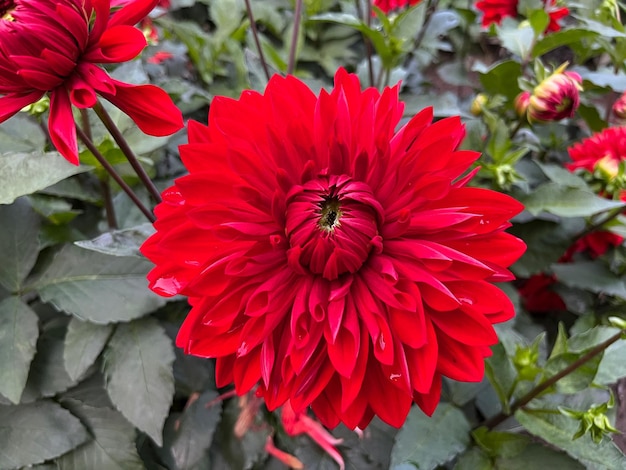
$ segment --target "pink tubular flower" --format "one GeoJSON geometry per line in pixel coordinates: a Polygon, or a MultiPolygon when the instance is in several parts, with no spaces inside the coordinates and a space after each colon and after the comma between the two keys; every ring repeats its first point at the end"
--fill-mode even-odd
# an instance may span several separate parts
{"type": "Polygon", "coordinates": [[[5,121],[24,107],[39,100],[45,93],[49,93],[50,99],[49,133],[53,144],[68,161],[78,165],[78,151],[72,107],[87,108],[94,106],[99,94],[131,117],[142,131],[151,135],[162,136],[174,133],[183,126],[181,113],[162,89],[151,85],[131,85],[113,79],[97,64],[124,62],[136,57],[147,44],[142,32],[133,26],[155,6],[157,0],[134,0],[112,14],[110,0],[59,0],[54,2],[39,0],[12,0],[3,3],[0,22],[0,96],[0,122],[5,121]]]}
{"type": "Polygon", "coordinates": [[[566,118],[573,117],[580,103],[580,94],[582,81],[581,77],[575,72],[563,72],[567,64],[563,64],[534,88],[528,102],[527,116],[530,121],[542,122],[557,121],[566,118]]]}
{"type": "Polygon", "coordinates": [[[510,218],[522,210],[521,204],[503,193],[466,186],[474,173],[461,177],[480,154],[457,149],[466,132],[458,116],[432,123],[432,108],[423,110],[396,132],[404,107],[398,98],[399,87],[361,90],[358,78],[341,69],[336,73],[334,90],[316,95],[295,77],[273,76],[263,94],[246,90],[238,100],[217,96],[210,106],[208,127],[189,122],[189,144],[181,147],[181,156],[189,172],[163,193],[163,202],[156,207],[156,233],[145,242],[141,251],[157,265],[149,275],[151,289],[164,296],[188,295],[192,308],[178,334],[177,345],[190,354],[217,359],[216,380],[218,387],[234,382],[238,395],[257,387],[271,411],[288,402],[296,414],[310,406],[322,423],[331,428],[342,422],[352,429],[365,427],[375,415],[397,428],[403,424],[414,400],[428,415],[433,413],[440,397],[442,375],[461,381],[481,381],[484,371],[484,360],[497,340],[492,324],[510,319],[515,312],[507,296],[491,283],[513,279],[507,268],[525,251],[524,242],[505,232],[510,218]]]}
{"type": "Polygon", "coordinates": [[[416,5],[421,1],[419,0],[374,0],[373,4],[381,10],[386,13],[403,8],[416,5]]]}

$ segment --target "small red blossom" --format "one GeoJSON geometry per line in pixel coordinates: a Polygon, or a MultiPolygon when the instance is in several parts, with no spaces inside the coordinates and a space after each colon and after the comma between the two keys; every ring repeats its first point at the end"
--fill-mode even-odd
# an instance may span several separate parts
{"type": "Polygon", "coordinates": [[[579,169],[583,169],[593,174],[597,170],[608,177],[611,178],[617,175],[620,162],[626,159],[626,127],[613,127],[607,128],[598,133],[575,144],[568,149],[570,157],[573,161],[565,166],[571,171],[579,169]]]}
{"type": "Polygon", "coordinates": [[[216,359],[216,381],[219,388],[233,382],[239,396],[256,387],[271,411],[289,402],[296,414],[311,406],[321,423],[331,428],[342,422],[352,429],[365,427],[375,415],[393,426],[401,427],[414,401],[430,416],[439,402],[442,376],[463,381],[480,381],[484,373],[484,360],[497,340],[492,324],[510,319],[515,314],[509,298],[491,283],[514,279],[507,269],[526,250],[523,241],[505,232],[510,218],[522,210],[522,205],[507,195],[467,185],[475,172],[462,176],[480,154],[458,149],[466,132],[458,116],[433,122],[432,108],[423,110],[396,132],[404,106],[398,99],[399,87],[362,90],[357,77],[339,69],[332,92],[322,90],[318,97],[298,78],[273,76],[263,94],[245,90],[238,100],[217,96],[210,106],[208,126],[189,122],[189,144],[181,146],[181,156],[189,172],[163,193],[163,202],[156,207],[156,233],[145,242],[141,251],[157,265],[149,275],[151,289],[164,296],[187,295],[192,308],[175,341],[186,353],[216,359]]]}
{"type": "Polygon", "coordinates": [[[551,312],[567,310],[565,304],[561,297],[550,287],[557,283],[556,277],[541,273],[532,276],[524,282],[518,289],[523,307],[530,313],[542,314],[551,312]]]}
{"type": "Polygon", "coordinates": [[[514,101],[514,107],[516,114],[520,117],[525,117],[527,114],[529,103],[530,103],[531,93],[527,91],[523,91],[517,95],[514,101]]]}
{"type": "Polygon", "coordinates": [[[130,85],[111,78],[99,64],[125,62],[137,56],[147,44],[142,32],[133,26],[155,6],[157,0],[134,0],[111,12],[111,0],[61,0],[53,2],[41,0],[14,0],[4,4],[0,16],[0,90],[0,122],[5,121],[26,106],[37,101],[48,92],[50,97],[49,133],[53,144],[68,161],[78,165],[78,149],[72,107],[87,108],[94,106],[99,94],[131,117],[142,131],[151,135],[161,136],[173,134],[183,126],[182,115],[164,91],[154,85],[130,85]]]}
{"type": "Polygon", "coordinates": [[[624,242],[624,238],[611,232],[604,230],[598,230],[584,236],[579,239],[569,248],[564,256],[567,259],[571,259],[575,253],[586,253],[593,259],[597,258],[605,253],[610,248],[619,246],[624,242]]]}
{"type": "Polygon", "coordinates": [[[374,0],[373,4],[385,13],[388,13],[392,11],[411,6],[417,5],[421,0],[374,0]]]}
{"type": "Polygon", "coordinates": [[[626,120],[626,91],[616,100],[612,107],[612,111],[615,117],[621,120],[626,120]]]}
{"type": "Polygon", "coordinates": [[[165,51],[159,51],[154,54],[154,55],[147,59],[148,64],[149,63],[156,64],[160,64],[174,57],[172,53],[165,51]]]}
{"type": "MultiPolygon", "coordinates": [[[[500,25],[503,19],[508,17],[515,18],[518,16],[518,0],[480,0],[476,2],[476,8],[483,13],[482,22],[482,27],[488,27],[492,24],[500,25]]],[[[559,31],[561,28],[558,21],[569,14],[568,7],[557,7],[557,0],[544,0],[544,7],[549,16],[550,22],[546,28],[546,32],[552,32],[559,31]]]]}
{"type": "Polygon", "coordinates": [[[566,63],[558,68],[550,75],[539,83],[533,90],[528,102],[527,115],[529,121],[542,122],[557,121],[566,118],[573,117],[580,103],[580,94],[582,81],[581,76],[574,72],[565,72],[566,63]]]}

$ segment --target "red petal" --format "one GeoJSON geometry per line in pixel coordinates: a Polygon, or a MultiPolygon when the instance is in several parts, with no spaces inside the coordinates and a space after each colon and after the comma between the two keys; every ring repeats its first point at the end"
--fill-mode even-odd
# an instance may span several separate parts
{"type": "Polygon", "coordinates": [[[72,164],[79,165],[78,149],[75,124],[68,92],[62,87],[57,87],[50,95],[50,111],[48,127],[51,140],[59,152],[72,164]]]}

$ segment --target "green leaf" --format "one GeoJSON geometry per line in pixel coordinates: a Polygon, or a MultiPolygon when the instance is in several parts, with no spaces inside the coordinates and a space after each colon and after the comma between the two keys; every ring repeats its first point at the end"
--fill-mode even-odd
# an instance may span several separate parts
{"type": "Polygon", "coordinates": [[[483,449],[492,457],[513,457],[521,453],[527,446],[531,442],[529,437],[524,435],[505,432],[490,431],[484,426],[473,431],[472,435],[477,444],[483,449]]]}
{"type": "Polygon", "coordinates": [[[39,251],[38,233],[40,226],[40,218],[32,209],[26,199],[19,199],[13,204],[6,206],[0,205],[0,244],[0,253],[2,253],[2,261],[0,265],[0,284],[9,290],[15,292],[20,290],[22,283],[33,267],[37,259],[39,251]]]}
{"type": "Polygon", "coordinates": [[[618,277],[605,266],[598,261],[582,261],[578,262],[552,265],[552,270],[559,281],[567,286],[587,290],[595,293],[612,295],[626,300],[626,284],[624,280],[618,277]]]}
{"type": "Polygon", "coordinates": [[[104,347],[113,329],[112,325],[100,325],[88,322],[85,322],[73,317],[70,321],[65,339],[63,357],[65,368],[69,376],[74,380],[79,380],[87,370],[95,361],[104,347]]]}
{"type": "Polygon", "coordinates": [[[490,459],[482,450],[477,447],[473,447],[461,455],[454,466],[453,470],[492,470],[494,467],[490,459]]]}
{"type": "Polygon", "coordinates": [[[547,12],[543,9],[538,9],[531,12],[528,19],[534,31],[537,36],[543,33],[548,26],[550,22],[550,18],[547,12]]]}
{"type": "Polygon", "coordinates": [[[35,354],[38,334],[38,316],[18,297],[9,297],[0,302],[0,393],[14,403],[18,403],[25,387],[31,362],[35,354]]]}
{"type": "Polygon", "coordinates": [[[537,42],[532,51],[533,57],[539,57],[550,51],[562,46],[570,45],[579,42],[584,39],[598,36],[598,34],[592,31],[584,29],[572,29],[568,28],[545,36],[544,38],[537,42]]]}
{"type": "Polygon", "coordinates": [[[82,248],[105,254],[115,256],[120,256],[124,257],[129,256],[143,257],[139,250],[144,241],[155,232],[153,225],[149,223],[147,223],[130,228],[108,232],[101,235],[91,240],[79,241],[74,243],[82,248]]]}
{"type": "Polygon", "coordinates": [[[58,470],[79,470],[92,469],[121,470],[140,470],[145,468],[137,452],[135,444],[135,430],[120,413],[109,408],[93,407],[77,402],[71,402],[69,406],[71,411],[86,425],[92,436],[92,440],[64,455],[58,461],[58,470]]]}
{"type": "Polygon", "coordinates": [[[493,387],[504,409],[508,410],[509,401],[512,390],[516,380],[517,374],[515,367],[501,342],[499,344],[492,346],[492,354],[485,362],[485,374],[493,387]]]}
{"type": "MultiPolygon", "coordinates": [[[[597,372],[599,364],[602,358],[602,354],[599,354],[582,365],[575,370],[558,381],[555,385],[556,391],[560,393],[575,393],[585,389],[591,385],[597,372]]],[[[582,354],[566,352],[548,360],[544,367],[545,375],[545,379],[555,375],[579,359],[582,354]]]]}
{"type": "Polygon", "coordinates": [[[626,357],[626,340],[621,340],[609,346],[605,351],[594,380],[597,384],[606,385],[615,383],[622,378],[626,376],[626,360],[623,359],[626,357]]]}
{"type": "Polygon", "coordinates": [[[608,123],[600,115],[597,107],[592,105],[588,105],[581,103],[577,111],[579,115],[583,118],[585,122],[589,127],[591,131],[595,132],[599,132],[608,127],[608,123]]]}
{"type": "Polygon", "coordinates": [[[41,463],[45,461],[59,456],[77,447],[88,439],[88,433],[76,417],[56,403],[49,401],[42,401],[32,404],[9,406],[0,406],[0,468],[9,469],[41,463]]]}
{"type": "Polygon", "coordinates": [[[561,449],[587,467],[599,470],[623,470],[625,457],[615,446],[613,442],[605,440],[596,445],[588,435],[583,436],[575,441],[571,440],[578,428],[578,422],[559,413],[547,413],[535,411],[518,410],[515,414],[516,419],[532,434],[561,449]]]}
{"type": "Polygon", "coordinates": [[[22,152],[26,153],[33,152],[43,152],[46,142],[46,136],[39,124],[29,116],[22,113],[18,113],[0,125],[0,154],[12,152],[22,152]]]}
{"type": "Polygon", "coordinates": [[[174,380],[172,370],[174,355],[172,344],[160,325],[154,319],[144,319],[119,325],[110,340],[104,354],[104,369],[107,391],[116,408],[133,424],[152,438],[161,447],[163,425],[168,414],[174,394],[174,380]]]}
{"type": "Polygon", "coordinates": [[[585,467],[564,453],[556,451],[538,444],[529,444],[521,453],[514,457],[495,458],[495,469],[500,470],[516,470],[543,469],[566,470],[584,470],[585,467]]]}
{"type": "Polygon", "coordinates": [[[413,407],[404,425],[396,436],[395,444],[392,450],[390,469],[401,469],[410,468],[407,464],[414,464],[421,470],[430,470],[447,462],[466,449],[469,444],[470,425],[461,411],[457,408],[447,403],[441,403],[432,417],[428,417],[417,407],[413,407]]]}
{"type": "Polygon", "coordinates": [[[559,165],[541,163],[537,161],[533,161],[534,164],[538,166],[545,175],[553,182],[562,186],[590,191],[590,190],[586,182],[581,178],[559,165]]]}
{"type": "Polygon", "coordinates": [[[563,217],[586,217],[612,209],[626,206],[624,202],[610,200],[577,188],[565,187],[555,183],[547,183],[540,186],[521,201],[529,212],[536,215],[544,211],[563,217]]]}
{"type": "Polygon", "coordinates": [[[526,26],[517,26],[514,22],[502,21],[503,27],[497,27],[498,34],[503,46],[514,54],[522,58],[526,57],[530,51],[535,37],[535,33],[530,25],[526,26]]]}
{"type": "Polygon", "coordinates": [[[502,95],[508,97],[511,101],[520,91],[518,83],[518,78],[521,74],[521,66],[518,62],[511,60],[496,63],[484,72],[479,74],[479,78],[482,85],[486,92],[493,95],[502,95]]]}
{"type": "Polygon", "coordinates": [[[166,424],[164,435],[164,448],[167,449],[166,460],[168,467],[180,470],[192,470],[197,463],[202,459],[211,445],[216,428],[219,423],[223,403],[219,400],[211,404],[219,395],[217,391],[209,390],[195,396],[195,400],[180,415],[171,417],[166,424]]]}
{"type": "Polygon", "coordinates": [[[72,245],[67,245],[56,254],[51,264],[39,279],[30,287],[36,289],[44,302],[50,302],[58,309],[74,315],[78,318],[101,324],[131,320],[142,316],[165,304],[165,300],[154,294],[147,287],[146,275],[153,266],[148,261],[135,257],[123,257],[106,255],[72,245]]]}
{"type": "Polygon", "coordinates": [[[88,171],[92,168],[85,166],[74,166],[57,152],[49,152],[47,153],[5,153],[0,155],[0,173],[3,179],[3,183],[0,187],[0,204],[10,204],[20,196],[36,192],[73,175],[88,171]]]}

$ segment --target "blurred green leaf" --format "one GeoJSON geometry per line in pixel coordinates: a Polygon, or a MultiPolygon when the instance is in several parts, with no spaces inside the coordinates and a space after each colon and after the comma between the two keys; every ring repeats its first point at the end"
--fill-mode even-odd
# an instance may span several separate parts
{"type": "Polygon", "coordinates": [[[88,171],[92,168],[85,166],[74,166],[57,152],[49,152],[47,153],[4,153],[0,155],[0,173],[3,179],[3,183],[0,187],[0,204],[10,204],[20,196],[33,193],[56,183],[70,176],[88,171]]]}
{"type": "Polygon", "coordinates": [[[157,445],[161,446],[163,441],[162,434],[163,426],[171,405],[174,393],[174,381],[172,369],[174,354],[171,342],[159,324],[154,319],[144,319],[118,325],[105,351],[104,360],[104,370],[106,378],[106,389],[116,408],[135,426],[150,436],[157,445]]]}
{"type": "Polygon", "coordinates": [[[86,441],[89,437],[87,432],[79,420],[69,412],[56,403],[47,400],[31,404],[10,406],[0,406],[0,468],[7,469],[18,468],[40,463],[59,456],[75,448],[86,441]]]}
{"type": "Polygon", "coordinates": [[[503,46],[511,52],[521,58],[524,58],[528,56],[531,50],[535,36],[535,33],[530,25],[526,26],[517,25],[515,22],[509,22],[505,20],[502,22],[502,26],[496,28],[498,32],[498,36],[501,41],[503,46]]]}
{"type": "Polygon", "coordinates": [[[573,44],[579,42],[584,39],[591,38],[598,36],[596,32],[584,29],[580,29],[568,28],[545,36],[544,38],[538,41],[532,51],[533,57],[539,57],[559,47],[573,44]]]}
{"type": "Polygon", "coordinates": [[[148,261],[135,257],[123,257],[106,255],[72,245],[67,245],[56,254],[51,264],[41,276],[30,287],[37,290],[44,302],[50,302],[58,309],[94,323],[104,324],[134,319],[150,312],[163,305],[166,301],[150,291],[147,286],[146,275],[152,266],[148,261]]]}
{"type": "Polygon", "coordinates": [[[530,194],[523,198],[521,202],[525,205],[526,210],[536,215],[544,211],[563,217],[586,217],[618,207],[624,207],[626,203],[607,199],[577,188],[564,187],[555,183],[547,183],[538,187],[530,194]]]}
{"type": "Polygon", "coordinates": [[[473,447],[461,455],[452,470],[492,470],[494,467],[489,456],[484,453],[479,447],[473,447]]]}
{"type": "Polygon", "coordinates": [[[2,261],[0,265],[0,284],[10,291],[17,292],[21,289],[22,283],[33,267],[37,259],[39,252],[38,232],[40,227],[40,218],[32,209],[24,197],[9,206],[0,205],[0,244],[0,253],[2,253],[2,261]]]}
{"type": "Polygon", "coordinates": [[[530,437],[520,434],[516,434],[509,432],[490,431],[484,426],[478,428],[471,433],[477,444],[491,457],[513,457],[521,453],[528,445],[531,441],[530,437]]]}
{"type": "Polygon", "coordinates": [[[615,383],[621,378],[626,377],[626,340],[621,340],[608,347],[605,351],[601,361],[594,381],[599,384],[606,385],[615,383]]]}
{"type": "Polygon", "coordinates": [[[461,411],[457,408],[447,403],[443,403],[438,406],[432,417],[428,417],[417,407],[412,408],[405,423],[397,435],[392,451],[390,469],[397,470],[408,468],[414,465],[421,470],[431,470],[442,464],[446,463],[465,450],[469,443],[469,437],[470,425],[461,411]]]}
{"type": "Polygon", "coordinates": [[[218,399],[219,393],[211,389],[200,394],[192,395],[193,402],[189,402],[182,413],[171,415],[165,425],[164,438],[165,461],[170,469],[185,470],[194,470],[195,466],[204,456],[211,445],[216,428],[219,423],[222,407],[222,401],[218,399]]]}
{"type": "Polygon", "coordinates": [[[556,451],[542,445],[533,443],[528,445],[522,452],[514,457],[500,457],[495,459],[495,470],[519,470],[542,469],[565,470],[583,470],[585,467],[575,460],[571,458],[565,453],[556,451]]]}
{"type": "Polygon", "coordinates": [[[135,429],[116,411],[109,408],[99,407],[92,407],[79,402],[70,402],[70,409],[82,422],[88,429],[92,437],[91,440],[63,456],[57,461],[59,470],[84,470],[88,469],[117,470],[140,470],[145,468],[137,452],[135,444],[135,429]]]}
{"type": "Polygon", "coordinates": [[[504,410],[508,410],[510,396],[517,378],[517,372],[511,359],[507,353],[503,345],[500,343],[491,347],[492,354],[485,362],[485,373],[498,397],[504,410]]]}
{"type": "Polygon", "coordinates": [[[37,338],[39,334],[38,327],[38,316],[18,297],[8,297],[0,302],[0,393],[14,403],[18,403],[25,387],[31,362],[35,354],[37,338]]]}
{"type": "Polygon", "coordinates": [[[18,113],[0,125],[0,154],[14,152],[25,152],[23,153],[37,152],[42,153],[46,144],[46,136],[41,126],[31,117],[23,113],[18,113]]]}
{"type": "Polygon", "coordinates": [[[113,329],[112,325],[100,325],[83,321],[73,317],[70,321],[66,332],[63,355],[65,368],[69,376],[75,380],[79,379],[95,361],[104,347],[113,329]]]}
{"type": "Polygon", "coordinates": [[[552,265],[552,269],[558,280],[564,284],[570,287],[588,290],[592,292],[606,294],[616,296],[622,299],[626,299],[626,282],[614,274],[598,261],[581,261],[579,262],[552,265]]]}
{"type": "Polygon", "coordinates": [[[513,60],[507,60],[502,62],[498,62],[490,66],[486,71],[479,74],[480,81],[485,91],[492,95],[502,95],[507,97],[512,101],[517,94],[521,91],[518,84],[518,78],[521,74],[521,65],[517,62],[513,60]]]}
{"type": "MultiPolygon", "coordinates": [[[[579,367],[575,370],[558,381],[555,385],[556,391],[560,393],[575,393],[585,389],[591,385],[596,375],[599,364],[602,358],[602,354],[599,354],[579,367]]],[[[568,352],[559,355],[548,360],[544,367],[545,375],[545,379],[555,375],[578,360],[584,353],[578,353],[568,352]]]]}

